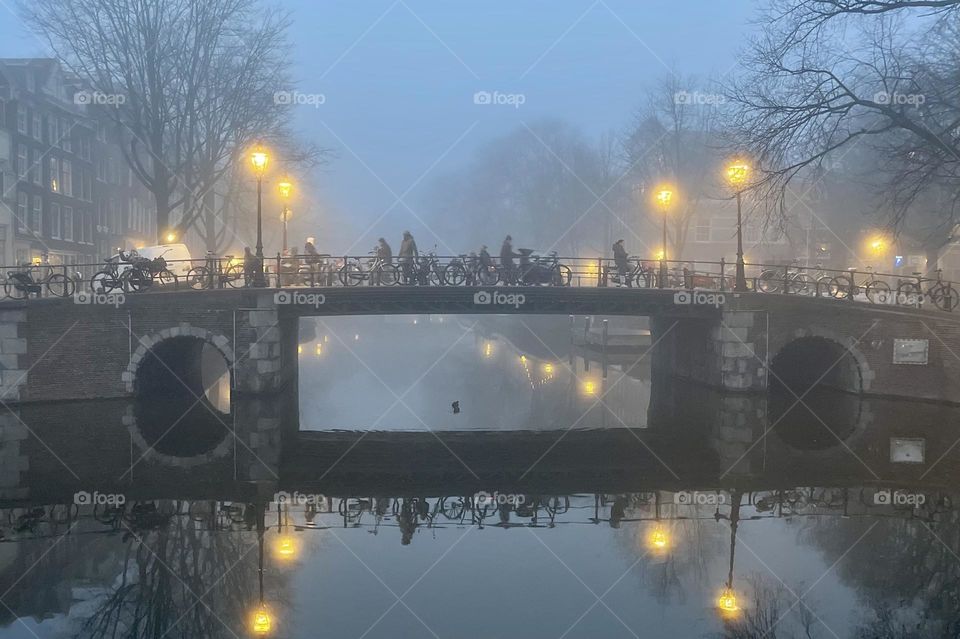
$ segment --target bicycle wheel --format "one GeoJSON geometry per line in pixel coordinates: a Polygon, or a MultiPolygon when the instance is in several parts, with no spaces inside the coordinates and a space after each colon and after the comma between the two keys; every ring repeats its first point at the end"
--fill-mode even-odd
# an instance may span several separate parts
{"type": "Polygon", "coordinates": [[[919,283],[913,282],[902,282],[897,286],[896,301],[897,305],[914,306],[919,305],[922,301],[922,291],[919,283]]]}
{"type": "Polygon", "coordinates": [[[830,296],[839,299],[844,299],[849,297],[851,293],[851,289],[850,284],[846,277],[835,277],[830,279],[828,286],[828,292],[830,296]]]}
{"type": "Polygon", "coordinates": [[[446,284],[452,286],[461,286],[466,282],[467,276],[467,272],[465,266],[459,262],[454,262],[447,265],[444,270],[443,275],[446,284]]]}
{"type": "Polygon", "coordinates": [[[121,287],[120,279],[112,270],[104,270],[98,272],[90,278],[90,290],[95,294],[108,294],[121,287]]]}
{"type": "Polygon", "coordinates": [[[957,306],[960,301],[957,297],[957,292],[950,283],[942,284],[943,283],[933,286],[928,293],[934,303],[939,309],[947,311],[953,311],[957,306]]]}
{"type": "Polygon", "coordinates": [[[825,275],[818,277],[816,281],[815,292],[817,296],[824,296],[829,295],[829,286],[832,279],[831,277],[825,275]]]}
{"type": "Polygon", "coordinates": [[[12,281],[4,282],[4,291],[6,296],[17,300],[21,300],[27,298],[30,292],[23,286],[19,286],[12,281]]]}
{"type": "Polygon", "coordinates": [[[481,285],[488,286],[494,286],[500,281],[500,275],[495,265],[490,265],[485,267],[481,266],[477,272],[477,280],[481,285]]]}
{"type": "Polygon", "coordinates": [[[152,277],[142,270],[136,267],[132,267],[123,273],[121,278],[121,282],[124,292],[131,293],[138,292],[148,287],[152,284],[152,277]]]}
{"type": "Polygon", "coordinates": [[[806,273],[801,273],[794,274],[789,283],[791,293],[802,295],[808,295],[814,289],[815,285],[813,278],[806,273]]]}
{"type": "Polygon", "coordinates": [[[878,304],[889,304],[891,299],[891,290],[888,284],[881,280],[873,280],[866,285],[866,296],[871,303],[878,304]]]}
{"type": "Polygon", "coordinates": [[[558,264],[553,267],[551,277],[551,285],[564,287],[569,286],[572,280],[572,272],[570,268],[563,264],[558,264]]]}
{"type": "Polygon", "coordinates": [[[197,266],[190,269],[186,275],[186,283],[191,289],[198,290],[207,289],[210,285],[210,271],[204,266],[197,266]]]}
{"type": "Polygon", "coordinates": [[[343,286],[357,286],[363,282],[365,278],[365,274],[362,267],[359,263],[347,261],[338,271],[339,280],[343,286]]]}
{"type": "Polygon", "coordinates": [[[762,272],[757,281],[757,287],[759,291],[765,293],[778,292],[780,289],[780,278],[781,274],[773,270],[767,270],[762,272]]]}
{"type": "Polygon", "coordinates": [[[173,272],[167,269],[163,269],[154,275],[154,279],[160,286],[172,288],[176,289],[178,282],[178,278],[173,272]]]}
{"type": "Polygon", "coordinates": [[[227,268],[224,272],[222,276],[225,286],[232,288],[244,287],[244,273],[243,268],[239,265],[235,265],[227,268]]]}
{"type": "Polygon", "coordinates": [[[49,293],[57,297],[68,297],[74,292],[74,282],[64,274],[51,274],[46,282],[46,286],[49,293]]]}
{"type": "Polygon", "coordinates": [[[427,277],[426,283],[430,286],[442,286],[446,284],[443,272],[440,268],[438,264],[435,264],[430,267],[427,277]]]}
{"type": "Polygon", "coordinates": [[[383,286],[394,286],[398,284],[400,280],[399,270],[395,264],[383,263],[378,268],[378,276],[379,284],[383,286]]]}

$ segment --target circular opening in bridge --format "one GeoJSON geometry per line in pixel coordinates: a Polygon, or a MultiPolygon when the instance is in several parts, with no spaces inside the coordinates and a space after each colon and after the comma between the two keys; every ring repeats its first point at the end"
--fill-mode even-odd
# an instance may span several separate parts
{"type": "Polygon", "coordinates": [[[860,393],[861,389],[861,377],[859,365],[851,352],[841,344],[827,338],[810,336],[797,339],[783,347],[772,361],[769,385],[771,390],[785,390],[800,397],[815,387],[826,387],[844,391],[860,393]]]}
{"type": "Polygon", "coordinates": [[[137,423],[145,441],[159,452],[170,455],[189,456],[205,453],[215,448],[227,435],[231,405],[230,388],[230,370],[227,360],[215,346],[198,337],[174,337],[156,344],[144,357],[136,374],[135,393],[138,400],[137,423]]]}

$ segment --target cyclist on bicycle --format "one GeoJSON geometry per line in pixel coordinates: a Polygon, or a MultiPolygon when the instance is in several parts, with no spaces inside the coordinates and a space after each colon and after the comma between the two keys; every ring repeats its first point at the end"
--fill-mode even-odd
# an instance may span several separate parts
{"type": "Polygon", "coordinates": [[[419,258],[419,253],[414,239],[412,235],[409,231],[404,231],[401,245],[399,253],[399,259],[403,272],[406,283],[413,283],[415,271],[414,266],[414,260],[419,258]]]}
{"type": "Polygon", "coordinates": [[[512,237],[508,234],[505,238],[501,247],[500,256],[501,265],[503,270],[503,280],[505,284],[516,284],[516,265],[513,259],[521,255],[513,251],[512,242],[512,237]]]}
{"type": "Polygon", "coordinates": [[[614,260],[618,273],[620,287],[625,283],[627,287],[632,287],[632,282],[630,276],[630,268],[627,251],[624,247],[624,239],[619,239],[612,245],[614,260]]]}
{"type": "Polygon", "coordinates": [[[386,264],[392,264],[392,258],[393,256],[392,249],[385,239],[384,237],[379,237],[376,251],[376,255],[380,262],[386,264]]]}

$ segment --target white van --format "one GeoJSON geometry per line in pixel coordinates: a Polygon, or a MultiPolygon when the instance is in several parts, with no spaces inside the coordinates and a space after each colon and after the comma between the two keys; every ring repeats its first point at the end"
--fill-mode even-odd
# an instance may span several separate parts
{"type": "Polygon", "coordinates": [[[167,268],[176,275],[178,279],[183,279],[192,266],[191,261],[192,257],[186,245],[181,243],[174,244],[164,244],[137,248],[136,251],[141,257],[149,259],[155,259],[162,256],[167,262],[167,268]]]}

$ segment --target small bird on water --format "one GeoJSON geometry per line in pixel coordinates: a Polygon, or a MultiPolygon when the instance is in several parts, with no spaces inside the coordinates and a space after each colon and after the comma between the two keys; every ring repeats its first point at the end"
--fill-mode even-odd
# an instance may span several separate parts
{"type": "Polygon", "coordinates": [[[459,414],[460,412],[460,405],[459,401],[456,401],[452,402],[452,409],[454,414],[459,414]]]}

